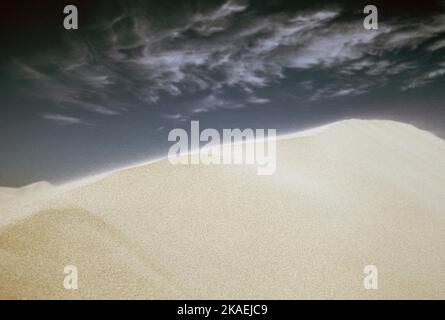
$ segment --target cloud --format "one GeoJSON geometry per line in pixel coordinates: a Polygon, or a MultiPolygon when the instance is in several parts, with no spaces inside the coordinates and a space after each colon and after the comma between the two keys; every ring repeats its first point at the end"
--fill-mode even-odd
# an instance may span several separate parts
{"type": "Polygon", "coordinates": [[[442,40],[437,41],[428,47],[429,50],[432,51],[441,50],[439,49],[445,48],[445,39],[440,39],[442,40]]]}
{"type": "MultiPolygon", "coordinates": [[[[228,1],[219,5],[200,10],[177,10],[167,23],[151,10],[135,7],[106,22],[91,26],[91,34],[86,38],[79,37],[68,40],[65,47],[54,53],[37,57],[32,61],[17,63],[19,73],[30,84],[27,93],[61,108],[83,110],[107,116],[118,115],[132,108],[160,104],[162,97],[207,92],[212,93],[187,110],[191,113],[208,112],[219,109],[235,109],[246,107],[243,103],[227,100],[225,93],[240,90],[245,93],[244,100],[247,104],[268,103],[269,97],[255,98],[258,90],[285,81],[291,71],[295,73],[310,71],[315,75],[325,71],[333,82],[315,87],[313,79],[299,79],[306,91],[316,91],[308,94],[308,101],[360,95],[391,81],[394,75],[401,79],[407,75],[413,79],[406,89],[428,84],[441,74],[412,75],[419,66],[416,58],[402,59],[396,53],[417,48],[430,39],[436,40],[428,49],[434,51],[442,47],[443,39],[437,39],[445,30],[445,15],[438,15],[427,21],[398,21],[380,22],[378,30],[364,30],[361,17],[355,20],[343,19],[341,7],[315,11],[282,12],[265,15],[256,14],[246,2],[228,1]],[[350,79],[344,80],[345,73],[350,79]]],[[[166,118],[175,121],[175,116],[166,118]]]]}
{"type": "Polygon", "coordinates": [[[50,121],[60,126],[77,125],[82,125],[91,126],[91,124],[79,118],[60,114],[47,113],[42,115],[42,118],[46,120],[50,121]]]}
{"type": "Polygon", "coordinates": [[[224,99],[214,94],[210,94],[204,98],[199,101],[195,102],[194,106],[191,113],[204,113],[212,111],[219,109],[238,109],[246,107],[244,104],[232,101],[228,99],[224,99]]]}
{"type": "Polygon", "coordinates": [[[265,98],[261,98],[253,95],[248,97],[247,102],[253,104],[262,104],[269,103],[270,101],[270,99],[265,98]]]}
{"type": "Polygon", "coordinates": [[[184,122],[189,120],[190,119],[186,116],[178,113],[176,114],[163,113],[162,116],[164,118],[170,120],[172,120],[180,122],[184,122]]]}
{"type": "Polygon", "coordinates": [[[419,88],[425,86],[433,81],[437,78],[444,76],[445,76],[445,62],[441,62],[443,63],[440,63],[437,69],[429,71],[408,81],[401,89],[404,91],[411,89],[419,88]]]}
{"type": "Polygon", "coordinates": [[[72,75],[62,72],[54,74],[45,73],[32,66],[23,63],[16,60],[14,63],[18,71],[17,75],[25,79],[29,80],[26,94],[38,99],[49,101],[55,106],[81,109],[103,115],[117,115],[125,108],[116,106],[111,107],[111,100],[110,93],[99,89],[107,86],[108,81],[106,76],[95,73],[85,73],[72,75]]]}
{"type": "Polygon", "coordinates": [[[214,33],[220,32],[227,28],[229,22],[233,17],[236,13],[244,11],[248,6],[245,4],[237,3],[233,1],[228,1],[221,6],[217,8],[211,12],[204,14],[199,13],[191,17],[191,25],[188,27],[201,35],[208,36],[214,33]]]}
{"type": "Polygon", "coordinates": [[[408,21],[403,23],[393,24],[391,33],[385,38],[385,45],[391,49],[405,47],[415,48],[425,41],[433,38],[445,32],[445,14],[441,14],[434,17],[427,22],[423,21],[417,22],[408,21]]]}
{"type": "Polygon", "coordinates": [[[370,85],[363,84],[361,85],[347,85],[343,87],[336,85],[329,85],[317,90],[314,94],[310,96],[309,101],[316,101],[329,98],[350,97],[361,95],[370,91],[370,85]]]}

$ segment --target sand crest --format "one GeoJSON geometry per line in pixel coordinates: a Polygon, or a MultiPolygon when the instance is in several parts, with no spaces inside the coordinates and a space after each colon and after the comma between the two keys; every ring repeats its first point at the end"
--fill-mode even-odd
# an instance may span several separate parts
{"type": "Polygon", "coordinates": [[[315,131],[282,137],[277,143],[277,167],[275,176],[257,176],[255,167],[242,165],[173,165],[165,159],[151,163],[115,171],[86,183],[52,187],[51,191],[29,201],[19,192],[5,206],[6,189],[0,189],[0,268],[0,298],[39,299],[108,298],[287,299],[342,299],[445,298],[445,142],[436,136],[406,124],[389,121],[370,121],[350,120],[335,123],[315,131]],[[68,264],[77,265],[79,272],[79,290],[69,292],[63,288],[63,267],[68,264]],[[363,289],[363,267],[374,264],[379,269],[379,290],[363,289]]]}

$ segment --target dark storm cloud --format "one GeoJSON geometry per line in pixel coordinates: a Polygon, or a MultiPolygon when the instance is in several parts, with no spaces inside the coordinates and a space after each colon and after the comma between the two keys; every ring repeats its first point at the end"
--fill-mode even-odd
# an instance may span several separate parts
{"type": "MultiPolygon", "coordinates": [[[[257,14],[247,1],[228,1],[209,8],[172,13],[173,18],[167,25],[160,16],[141,5],[127,6],[120,15],[88,27],[88,32],[66,40],[66,45],[58,51],[37,55],[28,61],[14,61],[15,75],[26,80],[25,93],[31,95],[61,109],[57,111],[82,109],[105,116],[116,116],[131,108],[162,104],[162,95],[177,96],[204,91],[206,96],[194,102],[194,107],[170,115],[166,113],[165,118],[173,120],[187,119],[187,114],[207,112],[219,109],[239,109],[250,105],[268,103],[274,97],[260,96],[259,89],[285,81],[289,71],[329,71],[330,83],[321,84],[311,77],[299,80],[305,89],[299,99],[311,101],[361,95],[397,79],[401,90],[413,89],[427,85],[445,74],[444,62],[429,65],[427,70],[415,56],[393,54],[405,50],[414,50],[429,42],[424,51],[435,52],[444,49],[445,14],[438,14],[425,21],[400,21],[396,19],[379,23],[379,30],[365,30],[362,24],[364,15],[359,11],[354,19],[344,19],[342,6],[294,12],[285,11],[264,15],[257,14]],[[236,101],[227,98],[226,90],[239,90],[240,94],[236,101]]],[[[86,124],[83,120],[76,124],[86,124]]]]}

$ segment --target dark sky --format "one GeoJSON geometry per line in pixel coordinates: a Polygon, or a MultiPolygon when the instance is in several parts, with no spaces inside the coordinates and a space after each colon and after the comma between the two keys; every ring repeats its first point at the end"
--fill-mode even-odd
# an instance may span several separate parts
{"type": "Polygon", "coordinates": [[[16,0],[2,2],[0,16],[0,185],[18,186],[40,180],[56,183],[125,165],[165,155],[170,144],[167,140],[169,130],[176,127],[188,128],[191,120],[201,120],[201,127],[224,128],[277,128],[282,134],[342,119],[390,119],[411,123],[445,138],[445,1],[439,1],[226,1],[132,1],[16,0]],[[63,7],[69,4],[77,5],[79,12],[79,30],[63,29],[63,7]],[[363,26],[365,4],[375,4],[379,11],[379,30],[366,30],[363,26]]]}

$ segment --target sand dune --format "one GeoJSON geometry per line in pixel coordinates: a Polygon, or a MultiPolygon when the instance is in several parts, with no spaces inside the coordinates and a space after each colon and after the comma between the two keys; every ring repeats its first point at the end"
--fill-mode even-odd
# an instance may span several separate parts
{"type": "Polygon", "coordinates": [[[0,187],[0,226],[11,223],[16,220],[33,212],[35,209],[26,210],[30,204],[41,201],[48,198],[52,193],[56,192],[56,189],[49,183],[45,181],[41,181],[19,188],[0,187]]]}
{"type": "Polygon", "coordinates": [[[107,298],[304,299],[320,298],[339,299],[445,298],[445,142],[433,135],[406,124],[388,121],[368,121],[350,120],[335,123],[313,132],[284,136],[277,142],[277,172],[271,176],[257,176],[255,167],[239,165],[172,165],[166,160],[116,171],[89,182],[68,184],[25,203],[19,195],[7,207],[0,204],[0,233],[0,298],[54,298],[61,299],[84,298],[107,298]],[[63,288],[63,267],[68,264],[77,265],[79,272],[79,290],[69,292],[63,288]],[[364,265],[376,265],[379,271],[379,290],[363,289],[364,265]]]}
{"type": "MultiPolygon", "coordinates": [[[[49,191],[53,189],[52,185],[45,181],[40,181],[20,188],[0,187],[0,208],[3,212],[9,205],[21,204],[22,206],[26,201],[39,198],[43,196],[45,198],[49,191]]],[[[1,219],[4,224],[4,216],[3,214],[1,219]]]]}
{"type": "Polygon", "coordinates": [[[33,194],[43,192],[48,190],[52,187],[51,184],[45,181],[41,181],[36,183],[35,183],[19,188],[0,187],[0,196],[8,197],[15,197],[22,196],[28,194],[33,194]]]}

